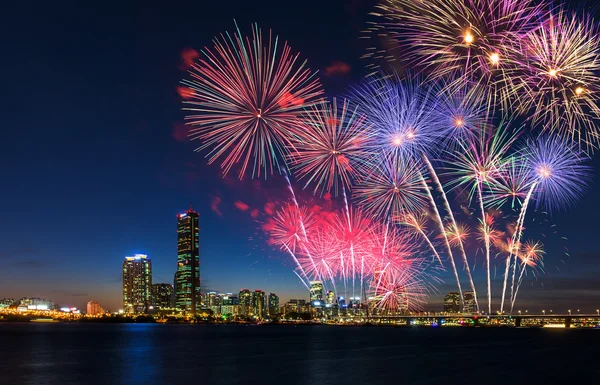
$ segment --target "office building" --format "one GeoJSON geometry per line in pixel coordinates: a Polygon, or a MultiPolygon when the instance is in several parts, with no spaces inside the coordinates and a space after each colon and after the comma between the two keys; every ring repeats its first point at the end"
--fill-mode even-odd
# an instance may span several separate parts
{"type": "Polygon", "coordinates": [[[177,217],[177,249],[178,253],[177,260],[177,269],[175,276],[176,308],[182,310],[187,314],[195,315],[201,304],[200,297],[201,293],[200,278],[199,243],[199,216],[197,212],[193,211],[190,204],[190,209],[177,217]]]}
{"type": "Polygon", "coordinates": [[[284,308],[285,314],[288,314],[293,312],[298,313],[304,313],[309,312],[310,308],[310,305],[303,299],[291,299],[285,304],[284,308]]]}
{"type": "Polygon", "coordinates": [[[86,314],[90,316],[97,316],[105,314],[105,310],[101,307],[99,303],[95,301],[90,301],[87,303],[86,310],[86,314]]]}
{"type": "Polygon", "coordinates": [[[137,254],[131,257],[126,257],[122,267],[123,287],[123,308],[124,312],[129,314],[148,313],[152,302],[152,267],[150,258],[146,255],[142,254],[137,254]]]}
{"type": "Polygon", "coordinates": [[[277,315],[279,312],[279,298],[276,294],[272,293],[270,293],[268,297],[268,310],[269,316],[273,317],[277,315]]]}
{"type": "Polygon", "coordinates": [[[228,317],[235,316],[239,314],[239,304],[238,297],[229,292],[225,294],[221,295],[221,314],[228,317]]]}
{"type": "Polygon", "coordinates": [[[153,308],[157,310],[166,309],[170,309],[174,307],[174,290],[173,285],[166,283],[158,283],[152,285],[152,304],[153,308]]]}
{"type": "Polygon", "coordinates": [[[239,314],[244,315],[248,316],[252,314],[252,292],[248,289],[241,289],[238,296],[239,306],[239,314]]]}
{"type": "Polygon", "coordinates": [[[310,284],[310,299],[311,303],[315,301],[323,301],[323,286],[322,282],[318,281],[311,281],[310,284]]]}
{"type": "Polygon", "coordinates": [[[472,314],[477,313],[477,308],[475,300],[474,292],[472,291],[465,291],[464,294],[464,313],[472,314]]]}
{"type": "Polygon", "coordinates": [[[335,293],[331,290],[327,292],[326,299],[326,305],[333,305],[335,302],[335,293]]]}
{"type": "Polygon", "coordinates": [[[264,290],[255,290],[252,297],[252,301],[253,315],[259,318],[266,318],[266,298],[264,290]]]}
{"type": "Polygon", "coordinates": [[[447,313],[459,313],[460,311],[460,293],[456,292],[449,292],[444,298],[444,312],[447,313]]]}

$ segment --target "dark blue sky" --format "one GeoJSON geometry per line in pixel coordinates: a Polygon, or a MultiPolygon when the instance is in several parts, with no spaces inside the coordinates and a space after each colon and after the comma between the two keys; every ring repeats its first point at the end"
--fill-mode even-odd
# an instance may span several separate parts
{"type": "MultiPolygon", "coordinates": [[[[291,270],[292,266],[284,256],[272,250],[260,236],[258,225],[233,205],[236,200],[259,206],[269,186],[280,189],[276,182],[255,189],[249,181],[238,184],[220,178],[217,168],[206,166],[203,156],[193,152],[194,145],[177,139],[183,116],[176,88],[182,75],[180,53],[187,48],[202,49],[216,34],[233,29],[234,17],[244,31],[255,20],[264,29],[270,28],[306,58],[311,68],[320,70],[328,95],[339,94],[362,77],[365,63],[359,59],[366,44],[358,39],[374,2],[357,0],[331,0],[300,2],[264,1],[189,2],[145,3],[143,8],[120,3],[111,6],[41,3],[30,9],[18,8],[2,29],[6,46],[3,53],[2,138],[0,156],[1,189],[0,214],[0,297],[42,296],[63,304],[81,306],[93,299],[114,310],[121,306],[121,266],[124,256],[139,252],[148,253],[153,261],[155,282],[172,282],[176,260],[176,214],[192,203],[200,213],[202,276],[208,288],[223,291],[236,291],[243,287],[277,292],[285,299],[296,296],[307,297],[291,270]],[[326,69],[336,62],[348,63],[352,70],[346,75],[326,76],[326,69]],[[220,216],[210,206],[218,197],[220,216]]],[[[593,311],[600,306],[600,254],[597,243],[600,187],[593,182],[587,195],[572,211],[554,214],[549,222],[556,224],[572,256],[563,258],[563,242],[546,241],[548,274],[523,285],[522,306],[586,308],[593,311]]],[[[455,288],[451,284],[439,288],[442,293],[455,288]]],[[[433,295],[432,308],[439,307],[437,295],[433,295]]],[[[598,171],[600,164],[597,158],[592,163],[598,171]]]]}

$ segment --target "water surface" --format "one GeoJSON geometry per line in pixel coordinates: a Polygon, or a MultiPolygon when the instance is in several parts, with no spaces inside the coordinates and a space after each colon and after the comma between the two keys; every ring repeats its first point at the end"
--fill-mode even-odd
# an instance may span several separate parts
{"type": "Polygon", "coordinates": [[[599,383],[600,330],[563,329],[405,328],[309,326],[168,325],[156,324],[15,324],[0,323],[0,384],[63,385],[138,384],[153,385],[172,384],[243,385],[294,384],[340,385],[433,384],[553,384],[589,379],[594,383],[599,383]]]}

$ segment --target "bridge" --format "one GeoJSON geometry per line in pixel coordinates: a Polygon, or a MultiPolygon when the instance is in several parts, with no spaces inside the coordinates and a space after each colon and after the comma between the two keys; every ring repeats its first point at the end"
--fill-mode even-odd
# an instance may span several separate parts
{"type": "Polygon", "coordinates": [[[575,327],[600,327],[600,314],[596,313],[592,314],[578,314],[528,314],[506,315],[446,314],[385,315],[371,316],[365,317],[366,322],[381,324],[402,325],[410,326],[423,325],[442,326],[446,325],[479,326],[503,326],[526,327],[562,327],[566,328],[575,327]]]}

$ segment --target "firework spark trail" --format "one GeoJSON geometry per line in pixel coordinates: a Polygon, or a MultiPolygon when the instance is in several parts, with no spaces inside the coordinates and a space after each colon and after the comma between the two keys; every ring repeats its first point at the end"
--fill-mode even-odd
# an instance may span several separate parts
{"type": "MultiPolygon", "coordinates": [[[[417,218],[410,213],[401,223],[414,229],[425,241],[434,255],[437,259],[441,267],[444,268],[443,263],[435,247],[423,229],[423,226],[419,223],[417,218]]],[[[426,187],[426,184],[423,185],[426,187]]],[[[437,221],[437,217],[435,220],[437,221]]]]}
{"type": "MultiPolygon", "coordinates": [[[[517,247],[521,244],[521,237],[523,234],[523,225],[525,221],[525,215],[534,189],[537,183],[534,182],[529,190],[521,208],[521,213],[520,213],[515,234],[516,234],[516,243],[513,244],[511,248],[511,253],[517,247]]],[[[517,253],[513,253],[514,257],[512,281],[510,288],[510,300],[511,304],[510,311],[512,313],[514,302],[513,297],[514,299],[515,278],[517,271],[517,265],[518,259],[517,253]]]]}
{"type": "MultiPolygon", "coordinates": [[[[441,184],[433,167],[428,158],[423,154],[424,163],[425,162],[435,184],[436,184],[444,202],[446,211],[450,218],[453,226],[456,231],[458,229],[456,223],[453,213],[451,209],[444,190],[442,184],[441,184]]],[[[466,270],[470,283],[477,309],[479,313],[479,305],[478,301],[477,294],[472,276],[464,248],[461,241],[459,243],[459,249],[462,255],[466,270]]],[[[444,230],[443,234],[446,234],[445,228],[444,230]]],[[[447,242],[447,236],[446,239],[447,242]]]]}
{"type": "Polygon", "coordinates": [[[309,290],[310,290],[310,287],[305,283],[303,278],[294,270],[292,270],[294,274],[298,277],[304,286],[309,290]]]}
{"type": "Polygon", "coordinates": [[[483,198],[481,182],[477,183],[477,190],[481,213],[482,217],[481,218],[482,226],[484,230],[484,240],[486,256],[487,283],[488,305],[488,314],[491,314],[491,307],[492,303],[491,296],[491,287],[490,250],[490,246],[489,231],[486,220],[486,214],[483,202],[483,198]]]}
{"type": "Polygon", "coordinates": [[[525,254],[522,260],[520,273],[514,296],[511,303],[511,313],[514,306],[518,293],[520,287],[523,279],[524,274],[528,265],[533,267],[537,265],[537,260],[539,260],[544,252],[540,247],[540,244],[536,242],[535,244],[526,245],[525,250],[525,254]]]}
{"type": "MultiPolygon", "coordinates": [[[[352,269],[352,296],[355,297],[355,275],[356,277],[355,266],[354,243],[351,236],[350,243],[350,250],[352,269]]],[[[350,217],[349,208],[346,191],[344,185],[342,188],[344,200],[346,217],[347,219],[349,232],[352,233],[352,225],[350,217]]],[[[362,291],[362,281],[363,271],[361,267],[361,293],[362,291]]],[[[362,266],[365,264],[363,263],[360,265],[362,266]]],[[[362,293],[361,296],[362,298],[362,293]]]]}
{"type": "MultiPolygon", "coordinates": [[[[292,257],[292,258],[297,265],[300,270],[305,278],[308,279],[308,277],[302,266],[299,262],[295,255],[288,246],[284,243],[283,245],[285,249],[292,257]]],[[[301,280],[305,287],[306,286],[308,288],[307,284],[305,283],[303,278],[302,278],[294,271],[296,274],[301,280]]]]}
{"type": "MultiPolygon", "coordinates": [[[[525,216],[533,191],[537,184],[538,183],[534,182],[531,187],[523,204],[521,208],[520,223],[517,224],[518,228],[516,230],[517,237],[516,238],[516,242],[511,249],[511,253],[515,245],[520,245],[525,216]]],[[[515,253],[514,259],[512,280],[511,287],[511,308],[510,313],[512,313],[514,302],[515,295],[513,293],[515,285],[515,279],[517,263],[517,256],[515,253]]]]}
{"type": "MultiPolygon", "coordinates": [[[[533,183],[528,192],[520,211],[517,221],[515,231],[512,237],[510,246],[509,247],[509,255],[507,258],[506,268],[505,270],[503,288],[501,304],[501,308],[500,312],[502,313],[505,299],[505,295],[507,284],[507,280],[513,255],[515,256],[515,265],[517,256],[514,252],[519,246],[522,233],[522,229],[528,204],[534,189],[537,183],[533,183]]],[[[514,275],[514,271],[513,274],[511,289],[511,303],[513,297],[514,275]]]]}
{"type": "Polygon", "coordinates": [[[311,262],[320,279],[324,281],[309,251],[306,245],[308,242],[308,238],[302,215],[295,194],[288,176],[284,168],[283,171],[284,175],[287,182],[287,185],[292,196],[292,200],[298,211],[298,218],[300,225],[300,227],[303,233],[304,238],[304,242],[300,242],[304,247],[305,251],[311,262]]]}

